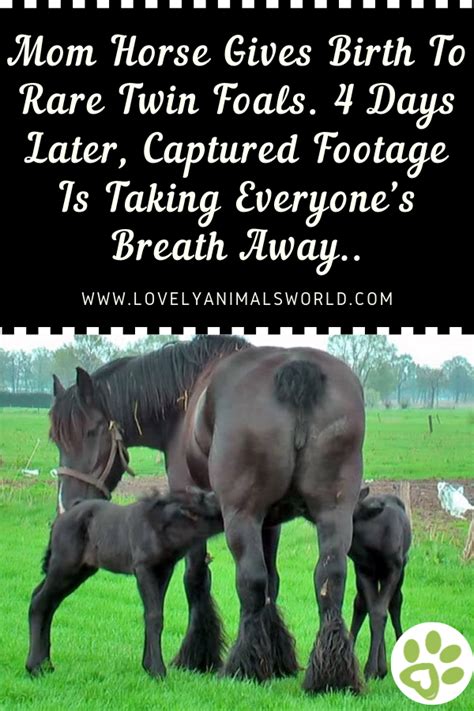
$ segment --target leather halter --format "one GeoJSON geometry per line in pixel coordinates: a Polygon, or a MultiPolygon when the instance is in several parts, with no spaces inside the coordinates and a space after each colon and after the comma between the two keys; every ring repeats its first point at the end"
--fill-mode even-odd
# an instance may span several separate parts
{"type": "Polygon", "coordinates": [[[109,430],[111,434],[111,448],[107,462],[102,472],[96,468],[89,474],[83,473],[68,467],[60,467],[56,470],[59,476],[66,476],[77,479],[93,486],[102,493],[107,499],[111,499],[111,494],[105,483],[110,473],[117,454],[118,453],[121,463],[125,471],[132,476],[136,475],[129,466],[129,457],[127,449],[124,444],[122,435],[116,422],[112,420],[109,425],[109,430]]]}

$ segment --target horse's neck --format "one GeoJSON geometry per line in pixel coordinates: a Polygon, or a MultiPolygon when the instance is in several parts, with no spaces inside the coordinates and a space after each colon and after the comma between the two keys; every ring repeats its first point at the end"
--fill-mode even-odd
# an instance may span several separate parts
{"type": "Polygon", "coordinates": [[[127,447],[131,447],[142,446],[160,450],[166,452],[170,441],[174,438],[175,431],[179,426],[182,416],[180,413],[173,413],[173,415],[162,419],[151,420],[144,422],[139,422],[135,428],[130,432],[128,431],[124,433],[124,439],[127,447]]]}

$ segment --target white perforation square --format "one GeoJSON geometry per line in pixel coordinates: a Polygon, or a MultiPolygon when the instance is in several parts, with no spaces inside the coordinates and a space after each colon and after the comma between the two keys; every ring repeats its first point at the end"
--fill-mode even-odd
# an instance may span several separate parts
{"type": "Polygon", "coordinates": [[[49,8],[52,9],[60,9],[61,7],[61,0],[49,0],[48,5],[49,8]]]}
{"type": "Polygon", "coordinates": [[[375,0],[363,0],[363,8],[366,9],[373,9],[376,7],[375,0]]]}
{"type": "Polygon", "coordinates": [[[390,9],[398,9],[400,8],[400,4],[399,0],[387,0],[387,8],[390,9]]]}
{"type": "Polygon", "coordinates": [[[351,7],[351,0],[339,0],[339,8],[342,9],[350,9],[351,7]]]}
{"type": "Polygon", "coordinates": [[[230,0],[218,0],[217,5],[219,10],[220,9],[230,9],[230,0]]]}
{"type": "Polygon", "coordinates": [[[472,9],[473,5],[472,0],[460,0],[460,5],[458,6],[462,9],[472,9]]]}
{"type": "Polygon", "coordinates": [[[73,9],[85,9],[85,0],[72,0],[72,5],[73,9]]]}
{"type": "Polygon", "coordinates": [[[36,9],[37,7],[37,1],[35,0],[25,0],[24,5],[25,9],[36,9]]]}
{"type": "Polygon", "coordinates": [[[327,7],[327,0],[314,0],[314,8],[317,9],[326,9],[327,7]]]}
{"type": "Polygon", "coordinates": [[[436,10],[437,9],[448,9],[448,0],[436,0],[435,3],[436,10]]]}
{"type": "Polygon", "coordinates": [[[412,1],[411,5],[412,9],[423,9],[424,5],[424,0],[412,0],[412,1]]]}
{"type": "Polygon", "coordinates": [[[158,0],[145,0],[145,8],[148,9],[157,9],[158,7],[158,0]]]}
{"type": "Polygon", "coordinates": [[[290,8],[293,9],[302,9],[303,7],[303,0],[290,0],[290,8]]]}
{"type": "Polygon", "coordinates": [[[183,330],[183,336],[186,338],[191,338],[196,335],[196,328],[194,327],[184,327],[183,330]]]}

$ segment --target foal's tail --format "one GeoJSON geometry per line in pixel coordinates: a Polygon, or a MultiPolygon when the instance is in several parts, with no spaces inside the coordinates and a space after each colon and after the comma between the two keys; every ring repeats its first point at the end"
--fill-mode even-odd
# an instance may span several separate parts
{"type": "Polygon", "coordinates": [[[47,576],[52,550],[52,526],[51,528],[50,535],[47,547],[43,556],[41,569],[43,574],[47,576]]]}
{"type": "Polygon", "coordinates": [[[325,377],[318,365],[309,361],[300,360],[286,363],[277,370],[275,377],[276,396],[280,402],[292,405],[296,413],[294,444],[296,450],[301,450],[306,444],[308,433],[308,418],[313,407],[320,401],[324,391],[325,377]]]}

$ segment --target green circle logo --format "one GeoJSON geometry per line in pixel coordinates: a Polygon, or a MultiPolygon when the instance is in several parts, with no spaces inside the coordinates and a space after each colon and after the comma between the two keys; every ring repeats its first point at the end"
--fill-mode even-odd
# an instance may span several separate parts
{"type": "Polygon", "coordinates": [[[437,705],[447,703],[460,695],[470,682],[473,671],[473,655],[469,644],[463,635],[454,628],[446,624],[433,622],[416,625],[404,633],[397,642],[391,655],[391,671],[395,682],[404,695],[416,702],[427,705],[437,705]]]}

